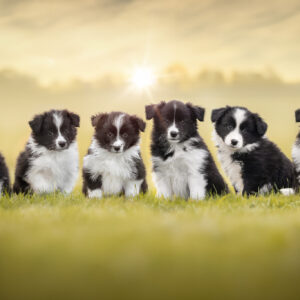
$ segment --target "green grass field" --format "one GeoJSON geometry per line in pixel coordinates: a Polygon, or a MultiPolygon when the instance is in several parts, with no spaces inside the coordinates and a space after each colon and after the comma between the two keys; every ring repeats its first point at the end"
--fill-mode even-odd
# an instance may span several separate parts
{"type": "Polygon", "coordinates": [[[230,195],[197,203],[178,199],[171,201],[156,199],[152,193],[135,199],[109,198],[101,200],[87,200],[79,191],[67,197],[59,194],[44,196],[22,197],[23,196],[4,197],[0,199],[0,299],[105,299],[109,298],[124,299],[258,299],[285,299],[298,298],[300,291],[299,279],[300,273],[300,196],[287,197],[276,195],[246,198],[230,195]]]}

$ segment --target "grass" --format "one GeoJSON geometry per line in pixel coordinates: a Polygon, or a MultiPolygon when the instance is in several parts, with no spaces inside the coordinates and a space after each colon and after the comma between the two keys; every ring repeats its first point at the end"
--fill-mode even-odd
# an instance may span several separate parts
{"type": "Polygon", "coordinates": [[[79,191],[67,197],[60,194],[27,197],[17,196],[0,198],[0,299],[105,299],[109,298],[122,299],[215,299],[296,298],[300,291],[299,279],[300,271],[300,196],[285,197],[278,195],[245,198],[231,195],[196,203],[175,199],[173,202],[155,198],[152,193],[133,199],[127,199],[120,197],[97,200],[87,200],[79,191]]]}

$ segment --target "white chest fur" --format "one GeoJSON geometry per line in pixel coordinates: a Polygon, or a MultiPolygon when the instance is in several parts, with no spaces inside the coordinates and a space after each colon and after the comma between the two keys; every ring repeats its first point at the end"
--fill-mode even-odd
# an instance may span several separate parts
{"type": "Polygon", "coordinates": [[[190,146],[193,141],[189,140],[182,144],[177,144],[171,145],[170,152],[174,152],[174,154],[165,160],[159,157],[152,157],[153,166],[154,166],[153,178],[157,189],[157,193],[159,197],[162,196],[169,199],[173,194],[174,195],[186,198],[190,197],[199,200],[205,197],[207,182],[204,175],[201,171],[205,163],[208,154],[206,150],[202,149],[197,149],[190,146]]]}
{"type": "Polygon", "coordinates": [[[294,145],[292,149],[292,155],[293,159],[296,169],[297,173],[299,174],[298,177],[298,181],[300,184],[300,145],[298,140],[294,145]]]}
{"type": "Polygon", "coordinates": [[[232,159],[233,150],[230,149],[217,134],[214,129],[213,134],[213,139],[215,143],[218,148],[218,159],[219,159],[223,169],[228,177],[231,183],[237,192],[237,193],[241,194],[242,193],[244,188],[244,184],[242,176],[242,167],[240,163],[232,159]]]}
{"type": "Polygon", "coordinates": [[[70,193],[75,186],[78,175],[79,166],[78,147],[75,141],[68,149],[60,151],[50,151],[44,147],[38,146],[30,140],[29,145],[31,150],[37,157],[32,158],[30,162],[30,167],[27,173],[26,179],[35,193],[47,193],[59,190],[66,193],[70,193]]]}
{"type": "Polygon", "coordinates": [[[92,150],[92,154],[88,155],[84,158],[83,166],[85,170],[88,170],[92,177],[96,180],[97,177],[101,175],[102,177],[102,192],[107,195],[117,194],[121,193],[123,189],[125,189],[125,193],[130,182],[134,181],[136,170],[134,159],[140,159],[140,149],[139,145],[134,146],[122,153],[112,153],[98,146],[97,142],[93,139],[90,149],[92,150]]]}

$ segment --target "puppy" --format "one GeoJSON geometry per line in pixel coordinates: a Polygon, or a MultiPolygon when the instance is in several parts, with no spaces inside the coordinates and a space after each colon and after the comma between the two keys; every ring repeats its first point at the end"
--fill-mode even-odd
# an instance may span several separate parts
{"type": "Polygon", "coordinates": [[[43,193],[50,193],[58,190],[64,193],[70,193],[74,188],[78,176],[79,164],[78,148],[76,140],[77,128],[80,124],[80,116],[66,110],[52,110],[36,116],[29,123],[32,133],[26,146],[25,151],[20,154],[17,161],[17,165],[15,173],[15,181],[13,189],[15,193],[25,193],[32,192],[40,194],[43,193]]]}
{"type": "Polygon", "coordinates": [[[10,179],[8,169],[6,165],[4,157],[0,154],[0,197],[5,194],[9,194],[10,192],[10,179]]]}
{"type": "Polygon", "coordinates": [[[293,190],[296,185],[295,171],[292,163],[279,149],[275,144],[268,140],[265,136],[268,126],[259,115],[251,112],[247,109],[243,107],[233,107],[227,106],[212,111],[211,119],[215,126],[213,134],[213,138],[218,149],[218,157],[226,174],[229,178],[236,192],[240,194],[263,194],[282,189],[286,191],[293,190]]]}
{"type": "Polygon", "coordinates": [[[83,193],[90,198],[100,198],[104,195],[118,195],[124,193],[126,197],[136,196],[141,192],[146,194],[147,188],[145,167],[141,156],[139,143],[140,139],[140,132],[144,132],[146,124],[143,120],[138,117],[119,112],[106,113],[99,114],[91,118],[93,127],[95,127],[95,133],[90,147],[87,154],[84,159],[83,168],[83,193]]]}
{"type": "Polygon", "coordinates": [[[162,102],[157,105],[150,105],[146,106],[146,114],[147,120],[155,119],[152,134],[152,142],[151,147],[153,171],[153,177],[157,192],[157,197],[171,198],[173,195],[185,198],[191,198],[197,200],[203,200],[207,194],[223,194],[228,192],[228,188],[219,172],[209,151],[206,145],[198,133],[197,128],[197,120],[203,121],[205,110],[200,107],[174,100],[169,102],[162,102]]]}
{"type": "MultiPolygon", "coordinates": [[[[298,182],[300,186],[300,131],[297,136],[296,141],[293,147],[292,151],[292,155],[296,170],[298,182]]],[[[300,109],[299,109],[295,112],[296,122],[300,122],[300,109]]]]}

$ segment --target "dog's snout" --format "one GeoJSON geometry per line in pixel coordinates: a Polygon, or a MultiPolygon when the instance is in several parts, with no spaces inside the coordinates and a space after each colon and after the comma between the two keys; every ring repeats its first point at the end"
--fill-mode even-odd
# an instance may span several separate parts
{"type": "Polygon", "coordinates": [[[114,146],[113,148],[116,152],[120,151],[121,147],[119,146],[114,146]]]}
{"type": "Polygon", "coordinates": [[[178,132],[176,131],[172,131],[171,130],[170,135],[172,138],[176,138],[178,136],[178,132]]]}
{"type": "Polygon", "coordinates": [[[236,146],[238,144],[238,140],[234,139],[231,140],[231,145],[234,146],[236,146]]]}
{"type": "Polygon", "coordinates": [[[58,142],[58,144],[60,148],[64,148],[66,146],[66,142],[65,141],[62,141],[58,142]]]}

